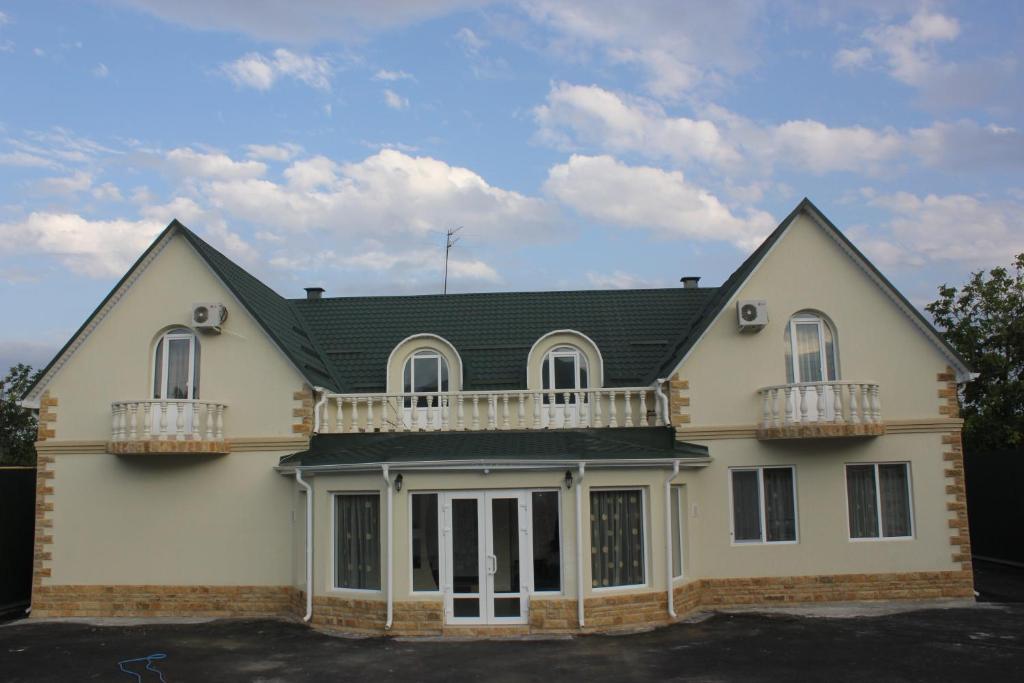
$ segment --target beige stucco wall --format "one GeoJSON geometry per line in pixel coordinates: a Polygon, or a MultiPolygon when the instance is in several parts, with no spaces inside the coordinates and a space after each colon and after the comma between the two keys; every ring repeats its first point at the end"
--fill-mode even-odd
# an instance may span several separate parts
{"type": "Polygon", "coordinates": [[[752,425],[761,420],[762,407],[757,388],[786,383],[784,334],[791,315],[805,309],[819,309],[836,325],[839,350],[839,379],[879,383],[883,420],[900,420],[937,417],[936,375],[950,363],[937,348],[833,240],[806,215],[800,215],[765,259],[682,364],[679,376],[689,381],[690,413],[692,425],[752,425]],[[756,334],[738,332],[735,302],[740,299],[767,299],[770,323],[756,334]]]}
{"type": "Polygon", "coordinates": [[[293,401],[292,392],[303,387],[303,378],[182,237],[174,237],[51,381],[47,389],[60,400],[56,437],[60,440],[109,440],[111,429],[111,401],[146,399],[152,396],[154,343],[160,332],[171,326],[188,326],[193,302],[223,302],[230,312],[221,335],[200,334],[201,358],[200,398],[227,403],[223,422],[226,437],[291,436],[293,401]]]}
{"type": "Polygon", "coordinates": [[[52,575],[47,584],[271,585],[277,586],[293,584],[291,509],[294,483],[272,470],[283,452],[256,452],[222,456],[178,455],[116,456],[107,454],[61,454],[55,458],[52,575]]]}

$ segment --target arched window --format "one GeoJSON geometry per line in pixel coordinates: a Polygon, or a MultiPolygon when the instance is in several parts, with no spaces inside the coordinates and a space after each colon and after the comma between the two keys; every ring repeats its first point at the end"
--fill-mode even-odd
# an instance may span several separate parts
{"type": "Polygon", "coordinates": [[[785,332],[785,345],[787,376],[787,383],[834,381],[838,379],[837,347],[835,331],[829,321],[821,314],[811,311],[804,311],[796,314],[791,318],[785,332]]]}
{"type": "MultiPolygon", "coordinates": [[[[403,393],[436,393],[449,391],[449,371],[447,359],[439,352],[431,349],[425,349],[414,352],[407,360],[403,372],[403,393]]],[[[415,398],[417,407],[428,407],[428,401],[426,396],[420,396],[415,398]]],[[[406,397],[405,404],[407,408],[412,406],[411,397],[406,397]]],[[[438,405],[435,399],[434,406],[438,405]]]]}
{"type": "Polygon", "coordinates": [[[194,332],[187,328],[177,328],[164,333],[157,342],[154,353],[153,399],[199,399],[200,355],[200,343],[194,332]]]}
{"type": "Polygon", "coordinates": [[[556,392],[555,403],[560,404],[565,403],[565,393],[569,393],[569,403],[576,403],[576,398],[573,392],[589,388],[589,370],[586,355],[576,347],[568,346],[559,346],[552,349],[545,354],[541,367],[542,387],[545,391],[544,398],[545,403],[549,402],[548,391],[552,390],[556,392]]]}

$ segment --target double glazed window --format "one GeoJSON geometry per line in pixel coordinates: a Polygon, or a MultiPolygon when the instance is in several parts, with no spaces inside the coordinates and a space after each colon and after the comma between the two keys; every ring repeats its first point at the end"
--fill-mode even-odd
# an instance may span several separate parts
{"type": "Polygon", "coordinates": [[[155,346],[153,382],[153,399],[199,399],[200,344],[196,336],[190,329],[178,328],[168,332],[161,337],[155,346]]]}
{"type": "Polygon", "coordinates": [[[643,492],[638,489],[594,490],[590,492],[592,579],[592,586],[596,588],[639,585],[645,584],[644,516],[643,492]]]}
{"type": "Polygon", "coordinates": [[[837,369],[835,336],[830,324],[819,315],[812,313],[798,313],[791,318],[785,333],[787,377],[788,383],[835,381],[838,377],[837,369]]]}
{"type": "MultiPolygon", "coordinates": [[[[403,373],[403,393],[441,393],[449,391],[449,370],[446,358],[438,352],[433,350],[422,350],[414,353],[406,362],[403,373]]],[[[428,396],[419,396],[415,398],[416,406],[422,408],[428,406],[428,396]]],[[[412,407],[412,397],[406,397],[405,402],[406,409],[412,407]]],[[[433,402],[434,407],[438,405],[436,397],[433,402]]]]}
{"type": "Polygon", "coordinates": [[[379,493],[366,494],[338,494],[334,495],[335,507],[334,529],[335,539],[335,588],[367,590],[380,590],[381,582],[380,551],[380,508],[379,493]]]}
{"type": "Polygon", "coordinates": [[[589,388],[589,370],[586,357],[579,349],[569,346],[561,346],[553,349],[544,356],[541,369],[542,381],[542,387],[545,392],[543,402],[548,403],[550,399],[547,392],[555,390],[555,404],[562,404],[566,402],[566,394],[568,394],[568,402],[573,405],[576,401],[575,391],[589,388]]]}
{"type": "Polygon", "coordinates": [[[876,463],[872,464],[852,464],[846,466],[847,489],[850,535],[851,539],[903,538],[913,536],[913,524],[911,506],[909,463],[876,463]]]}
{"type": "Polygon", "coordinates": [[[736,469],[731,470],[733,518],[733,541],[737,543],[758,543],[795,542],[797,538],[795,482],[794,468],[788,467],[763,467],[736,469]]]}

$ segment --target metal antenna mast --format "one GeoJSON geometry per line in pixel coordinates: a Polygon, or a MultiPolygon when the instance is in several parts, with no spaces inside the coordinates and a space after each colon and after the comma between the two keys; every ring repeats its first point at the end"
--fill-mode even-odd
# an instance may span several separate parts
{"type": "Polygon", "coordinates": [[[444,264],[444,277],[443,294],[447,294],[447,282],[449,255],[450,250],[462,239],[456,236],[463,228],[461,226],[454,229],[448,229],[446,237],[445,266],[444,264]]]}

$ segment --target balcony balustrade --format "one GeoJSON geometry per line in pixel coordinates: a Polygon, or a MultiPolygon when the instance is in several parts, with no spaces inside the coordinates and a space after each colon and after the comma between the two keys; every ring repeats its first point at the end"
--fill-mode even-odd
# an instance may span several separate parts
{"type": "Polygon", "coordinates": [[[758,430],[758,439],[841,437],[846,436],[877,436],[886,432],[881,416],[881,401],[878,383],[846,381],[824,381],[784,384],[760,388],[762,412],[758,430]]]}
{"type": "Polygon", "coordinates": [[[112,403],[112,431],[108,451],[119,454],[140,453],[226,453],[229,449],[224,436],[224,415],[227,405],[219,402],[181,399],[151,399],[143,400],[116,401],[112,403]]]}
{"type": "Polygon", "coordinates": [[[349,394],[321,393],[315,407],[314,432],[321,433],[441,431],[522,430],[580,428],[664,426],[665,414],[652,387],[627,387],[561,391],[473,391],[430,393],[349,394]]]}

